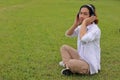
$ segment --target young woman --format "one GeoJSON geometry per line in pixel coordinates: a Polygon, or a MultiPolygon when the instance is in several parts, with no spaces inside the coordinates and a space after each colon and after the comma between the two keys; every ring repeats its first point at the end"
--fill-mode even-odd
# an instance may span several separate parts
{"type": "Polygon", "coordinates": [[[66,36],[72,37],[76,36],[78,37],[77,42],[77,50],[73,48],[72,47],[67,45],[63,45],[60,49],[62,60],[59,64],[60,65],[66,67],[60,72],[64,75],[70,75],[75,73],[84,74],[94,74],[99,72],[100,68],[100,38],[101,32],[97,24],[98,24],[98,19],[97,19],[95,7],[91,4],[89,4],[81,6],[79,11],[73,24],[66,32],[66,36]]]}

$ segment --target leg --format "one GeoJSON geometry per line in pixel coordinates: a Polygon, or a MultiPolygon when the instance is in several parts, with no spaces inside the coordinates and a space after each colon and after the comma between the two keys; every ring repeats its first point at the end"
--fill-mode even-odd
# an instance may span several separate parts
{"type": "Polygon", "coordinates": [[[66,65],[69,60],[72,59],[80,59],[80,57],[76,49],[73,48],[67,45],[63,45],[60,50],[62,58],[63,63],[66,65]]]}
{"type": "Polygon", "coordinates": [[[71,72],[76,73],[85,74],[89,74],[89,66],[87,62],[83,60],[79,59],[81,60],[72,59],[68,61],[70,62],[67,63],[67,65],[71,71],[71,72]]]}

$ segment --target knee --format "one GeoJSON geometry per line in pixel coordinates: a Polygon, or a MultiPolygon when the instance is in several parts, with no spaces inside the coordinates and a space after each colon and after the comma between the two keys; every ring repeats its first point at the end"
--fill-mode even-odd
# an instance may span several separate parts
{"type": "Polygon", "coordinates": [[[66,49],[67,49],[68,45],[65,44],[61,46],[60,51],[62,51],[66,49]]]}

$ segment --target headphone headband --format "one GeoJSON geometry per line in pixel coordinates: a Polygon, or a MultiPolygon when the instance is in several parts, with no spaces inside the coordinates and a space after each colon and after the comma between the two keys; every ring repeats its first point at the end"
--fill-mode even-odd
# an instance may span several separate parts
{"type": "Polygon", "coordinates": [[[88,4],[87,7],[88,5],[89,9],[90,7],[93,12],[94,14],[94,10],[92,6],[88,4]]]}

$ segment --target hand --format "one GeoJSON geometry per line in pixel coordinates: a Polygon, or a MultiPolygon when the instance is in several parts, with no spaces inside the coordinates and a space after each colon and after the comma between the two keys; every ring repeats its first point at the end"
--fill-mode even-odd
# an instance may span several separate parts
{"type": "Polygon", "coordinates": [[[78,26],[79,25],[82,23],[83,19],[81,18],[79,18],[79,12],[76,16],[74,23],[74,25],[78,26]]]}
{"type": "Polygon", "coordinates": [[[83,22],[84,23],[87,25],[88,25],[95,21],[96,20],[96,16],[92,16],[90,17],[85,19],[83,22]]]}

